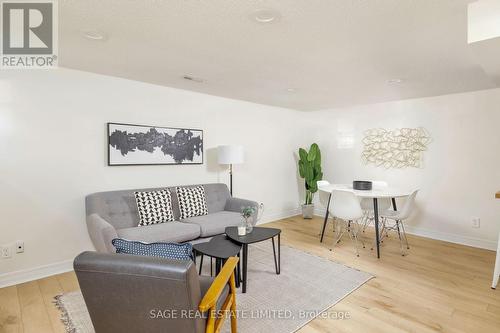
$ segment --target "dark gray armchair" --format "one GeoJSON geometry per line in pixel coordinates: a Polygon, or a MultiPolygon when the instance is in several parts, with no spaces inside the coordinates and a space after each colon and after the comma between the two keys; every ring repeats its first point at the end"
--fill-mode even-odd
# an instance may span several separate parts
{"type": "Polygon", "coordinates": [[[236,333],[236,297],[234,273],[238,258],[229,258],[217,278],[198,276],[195,265],[192,261],[180,261],[151,257],[91,252],[84,252],[75,258],[74,267],[82,293],[95,329],[96,333],[135,332],[139,333],[147,332],[151,333],[160,332],[190,333],[215,332],[223,323],[225,316],[218,317],[216,311],[228,311],[231,315],[232,332],[236,333]]]}

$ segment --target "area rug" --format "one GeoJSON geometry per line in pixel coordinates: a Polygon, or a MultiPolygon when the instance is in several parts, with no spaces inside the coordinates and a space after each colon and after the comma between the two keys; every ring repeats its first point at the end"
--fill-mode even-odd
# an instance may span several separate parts
{"type": "MultiPolygon", "coordinates": [[[[271,242],[264,242],[249,246],[248,273],[247,293],[241,294],[241,287],[237,296],[238,320],[238,331],[243,333],[258,332],[288,333],[296,331],[361,286],[373,277],[369,274],[329,260],[286,246],[281,246],[281,275],[275,275],[274,261],[271,242]]],[[[69,333],[95,333],[82,296],[80,291],[61,295],[56,297],[56,306],[62,311],[62,319],[69,333]]],[[[205,260],[203,272],[210,274],[209,260],[205,260]]],[[[222,332],[230,332],[229,324],[227,320],[222,332]]]]}

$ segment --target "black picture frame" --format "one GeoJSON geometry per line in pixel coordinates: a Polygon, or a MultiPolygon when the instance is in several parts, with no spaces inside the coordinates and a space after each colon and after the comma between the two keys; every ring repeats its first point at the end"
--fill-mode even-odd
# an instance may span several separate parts
{"type": "MultiPolygon", "coordinates": [[[[200,165],[204,164],[204,133],[202,129],[186,128],[170,127],[146,125],[112,122],[108,122],[107,125],[107,166],[140,166],[163,165],[200,165]],[[198,144],[202,147],[199,149],[200,155],[194,152],[195,148],[193,147],[193,158],[195,153],[202,161],[180,162],[166,162],[162,163],[156,162],[146,162],[142,163],[136,162],[129,162],[131,163],[113,161],[113,149],[117,151],[116,147],[112,146],[111,139],[112,132],[116,131],[116,127],[124,127],[142,129],[154,129],[163,133],[167,131],[190,131],[200,135],[194,137],[199,138],[201,142],[198,144]]],[[[164,154],[166,160],[170,154],[164,154]]],[[[132,150],[126,154],[135,152],[132,150]]]]}

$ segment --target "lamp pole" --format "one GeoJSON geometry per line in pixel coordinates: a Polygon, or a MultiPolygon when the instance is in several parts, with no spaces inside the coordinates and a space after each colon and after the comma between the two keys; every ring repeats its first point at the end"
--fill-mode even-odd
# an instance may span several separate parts
{"type": "Polygon", "coordinates": [[[230,173],[230,193],[232,197],[233,195],[233,173],[232,164],[230,164],[229,175],[230,173]]]}

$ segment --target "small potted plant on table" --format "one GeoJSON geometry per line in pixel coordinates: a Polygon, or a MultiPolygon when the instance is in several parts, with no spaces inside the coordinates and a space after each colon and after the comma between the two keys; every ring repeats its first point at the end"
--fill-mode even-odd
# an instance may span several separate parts
{"type": "Polygon", "coordinates": [[[252,218],[252,217],[256,210],[254,207],[249,206],[247,207],[243,207],[241,213],[242,216],[244,220],[244,225],[246,228],[246,234],[247,234],[251,233],[253,229],[252,218]]]}
{"type": "Polygon", "coordinates": [[[299,149],[299,159],[298,164],[300,177],[305,180],[305,202],[302,206],[302,214],[305,219],[312,219],[314,210],[313,199],[314,195],[318,190],[317,182],[322,179],[323,174],[321,168],[321,153],[317,144],[313,143],[308,151],[302,148],[299,149]]]}

